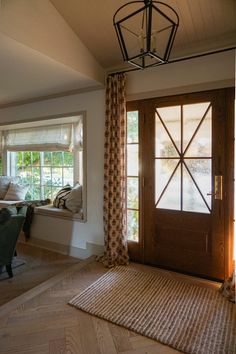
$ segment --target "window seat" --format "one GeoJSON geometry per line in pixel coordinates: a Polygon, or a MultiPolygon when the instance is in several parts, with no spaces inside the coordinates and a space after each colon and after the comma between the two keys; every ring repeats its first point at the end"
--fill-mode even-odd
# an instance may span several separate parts
{"type": "Polygon", "coordinates": [[[54,217],[62,218],[70,220],[76,220],[81,222],[85,222],[83,214],[83,212],[81,211],[77,213],[73,213],[67,209],[60,209],[55,207],[51,204],[49,205],[35,207],[34,212],[35,210],[35,214],[43,215],[47,216],[54,217]]]}
{"type": "Polygon", "coordinates": [[[33,221],[34,211],[35,208],[44,205],[48,205],[52,202],[51,201],[50,199],[40,200],[30,200],[12,201],[0,199],[0,208],[16,207],[17,209],[23,207],[27,207],[26,216],[22,229],[25,235],[26,240],[30,238],[30,232],[32,221],[33,221]]]}

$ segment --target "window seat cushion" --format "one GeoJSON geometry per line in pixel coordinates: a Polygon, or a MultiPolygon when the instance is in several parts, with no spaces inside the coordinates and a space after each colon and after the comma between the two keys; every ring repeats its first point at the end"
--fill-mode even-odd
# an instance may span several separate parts
{"type": "Polygon", "coordinates": [[[60,209],[55,207],[51,204],[49,205],[35,207],[35,214],[37,214],[55,217],[68,219],[72,219],[79,220],[83,221],[83,213],[81,209],[78,213],[73,213],[67,209],[60,209]]]}

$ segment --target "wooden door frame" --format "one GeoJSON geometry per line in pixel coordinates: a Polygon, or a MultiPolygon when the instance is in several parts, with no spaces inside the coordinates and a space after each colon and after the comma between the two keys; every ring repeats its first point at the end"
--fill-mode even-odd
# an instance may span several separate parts
{"type": "MultiPolygon", "coordinates": [[[[233,267],[233,259],[234,207],[234,107],[235,91],[234,87],[221,89],[204,91],[164,97],[147,99],[127,102],[127,111],[139,110],[139,158],[142,162],[143,154],[143,139],[145,119],[145,105],[154,100],[158,100],[162,102],[175,99],[183,99],[187,96],[198,97],[202,95],[214,94],[218,95],[219,99],[224,100],[223,111],[218,113],[226,120],[225,125],[225,139],[226,143],[225,148],[225,155],[227,156],[225,164],[225,181],[224,185],[225,189],[224,193],[225,203],[225,218],[224,222],[225,228],[225,242],[224,246],[225,262],[225,277],[228,277],[232,273],[233,267]]],[[[144,174],[141,166],[140,165],[139,180],[139,208],[140,212],[139,227],[139,243],[129,241],[128,243],[130,256],[131,260],[144,263],[144,248],[145,244],[144,231],[144,227],[145,211],[143,207],[144,194],[143,192],[144,174]]]]}
{"type": "Polygon", "coordinates": [[[235,192],[234,187],[234,149],[235,139],[234,135],[235,123],[234,111],[235,89],[234,87],[224,89],[225,95],[225,105],[228,115],[228,119],[226,120],[225,139],[228,143],[225,148],[225,152],[228,157],[226,160],[225,179],[225,208],[226,206],[225,215],[225,269],[226,277],[228,277],[232,274],[233,268],[233,253],[234,231],[234,196],[235,192]]]}

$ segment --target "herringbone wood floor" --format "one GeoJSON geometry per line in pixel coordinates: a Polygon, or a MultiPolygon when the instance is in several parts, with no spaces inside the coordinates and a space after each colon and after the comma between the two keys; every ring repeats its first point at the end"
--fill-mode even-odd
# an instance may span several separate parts
{"type": "MultiPolygon", "coordinates": [[[[173,354],[180,352],[154,341],[136,334],[126,329],[87,314],[66,304],[70,298],[84,289],[107,271],[102,265],[96,262],[95,263],[94,258],[72,265],[61,273],[14,299],[8,303],[0,307],[0,354],[102,354],[115,354],[119,353],[126,354],[173,354]]],[[[143,270],[159,271],[154,268],[138,265],[131,265],[131,267],[141,268],[143,270]]],[[[204,281],[197,281],[204,286],[217,286],[217,284],[204,281]]],[[[165,272],[170,276],[181,277],[181,275],[169,272],[165,272]]],[[[189,277],[189,281],[196,282],[193,278],[189,277]]]]}
{"type": "Polygon", "coordinates": [[[25,264],[13,269],[14,278],[9,279],[7,273],[0,274],[0,306],[18,296],[22,294],[45,281],[51,277],[61,272],[75,263],[77,263],[81,260],[41,248],[32,246],[31,244],[17,243],[17,258],[25,261],[25,264]]]}

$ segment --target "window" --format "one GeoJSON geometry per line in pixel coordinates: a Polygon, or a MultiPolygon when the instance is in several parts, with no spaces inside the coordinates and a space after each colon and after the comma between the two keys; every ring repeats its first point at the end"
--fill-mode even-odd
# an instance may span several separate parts
{"type": "Polygon", "coordinates": [[[129,241],[133,241],[138,242],[139,240],[139,120],[138,111],[128,111],[127,114],[127,142],[126,146],[127,150],[127,201],[127,237],[129,241]]]}
{"type": "Polygon", "coordinates": [[[26,198],[30,200],[41,199],[47,199],[45,198],[53,199],[58,191],[67,184],[74,185],[74,153],[63,151],[57,151],[53,152],[49,151],[22,151],[18,152],[9,152],[10,170],[10,175],[19,176],[22,183],[28,185],[29,189],[26,198]]]}
{"type": "Polygon", "coordinates": [[[178,210],[192,212],[211,213],[211,197],[208,192],[212,190],[211,174],[212,176],[212,108],[211,101],[191,104],[156,108],[155,117],[155,194],[156,208],[178,210]]]}
{"type": "MultiPolygon", "coordinates": [[[[84,187],[86,181],[84,177],[84,116],[79,114],[71,116],[35,122],[10,125],[0,127],[0,170],[5,175],[18,176],[22,184],[27,184],[29,188],[26,199],[30,200],[47,199],[45,198],[53,199],[58,191],[67,184],[74,186],[77,181],[84,187]]],[[[84,205],[84,192],[83,194],[83,203],[84,205]]],[[[83,205],[83,216],[85,206],[83,205]]]]}

